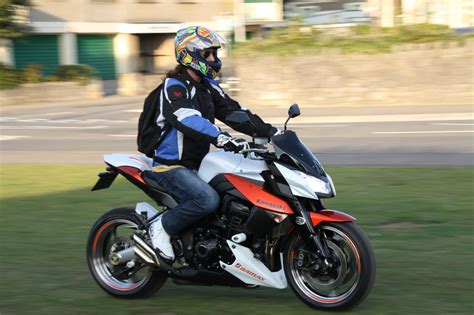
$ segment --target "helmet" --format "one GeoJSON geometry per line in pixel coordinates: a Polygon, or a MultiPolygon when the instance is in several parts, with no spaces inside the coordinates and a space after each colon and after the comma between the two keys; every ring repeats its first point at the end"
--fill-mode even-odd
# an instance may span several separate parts
{"type": "Polygon", "coordinates": [[[220,60],[215,54],[215,61],[210,63],[207,59],[200,55],[200,51],[211,48],[218,49],[227,45],[225,39],[220,35],[206,28],[198,26],[183,28],[177,32],[175,40],[175,50],[177,62],[185,66],[193,69],[208,78],[214,79],[217,75],[222,65],[220,60]]]}

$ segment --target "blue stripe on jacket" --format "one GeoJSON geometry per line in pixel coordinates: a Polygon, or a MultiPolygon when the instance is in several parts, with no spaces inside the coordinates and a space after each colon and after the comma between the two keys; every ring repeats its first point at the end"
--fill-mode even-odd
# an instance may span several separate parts
{"type": "Polygon", "coordinates": [[[173,85],[180,85],[186,89],[187,89],[186,85],[180,81],[174,78],[168,78],[167,81],[167,83],[165,88],[167,88],[173,85]]]}
{"type": "Polygon", "coordinates": [[[219,129],[208,120],[197,115],[194,115],[183,118],[180,122],[187,127],[197,131],[215,138],[216,137],[221,133],[219,129]]]}
{"type": "Polygon", "coordinates": [[[165,159],[170,160],[179,160],[179,154],[178,143],[177,130],[174,128],[170,130],[170,131],[164,140],[155,151],[155,156],[165,159]]]}

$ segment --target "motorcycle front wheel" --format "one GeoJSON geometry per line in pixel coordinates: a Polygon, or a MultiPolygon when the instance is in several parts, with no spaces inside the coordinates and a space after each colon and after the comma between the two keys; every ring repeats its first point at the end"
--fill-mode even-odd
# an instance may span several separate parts
{"type": "Polygon", "coordinates": [[[334,259],[333,267],[328,267],[320,253],[314,251],[307,246],[298,232],[293,233],[287,241],[284,251],[284,269],[289,284],[294,293],[307,305],[317,310],[342,310],[355,307],[367,297],[373,285],[375,277],[375,257],[369,241],[363,232],[352,221],[342,223],[322,223],[318,226],[330,252],[334,259]]]}
{"type": "Polygon", "coordinates": [[[103,290],[114,297],[123,298],[144,298],[152,295],[163,286],[167,278],[165,274],[148,266],[134,255],[133,247],[134,247],[133,235],[139,225],[139,219],[136,214],[134,207],[122,207],[111,210],[98,219],[92,228],[89,235],[87,245],[87,260],[89,269],[94,279],[103,290]],[[120,259],[117,253],[127,257],[127,259],[120,259]]]}

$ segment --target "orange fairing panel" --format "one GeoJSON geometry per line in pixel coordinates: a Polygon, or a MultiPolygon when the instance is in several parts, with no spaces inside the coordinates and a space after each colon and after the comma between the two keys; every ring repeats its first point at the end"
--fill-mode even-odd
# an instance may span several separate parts
{"type": "Polygon", "coordinates": [[[310,214],[313,225],[316,226],[322,222],[348,222],[357,220],[353,217],[345,213],[334,210],[323,210],[316,213],[315,212],[311,212],[310,214]]]}
{"type": "Polygon", "coordinates": [[[250,182],[239,176],[232,174],[223,174],[231,184],[251,202],[256,206],[262,208],[275,212],[287,214],[293,214],[293,211],[287,203],[287,202],[267,192],[257,185],[250,182]]]}
{"type": "Polygon", "coordinates": [[[146,183],[141,176],[142,171],[139,169],[134,167],[128,166],[121,166],[117,168],[119,169],[119,170],[133,177],[140,182],[145,185],[146,185],[146,183]]]}

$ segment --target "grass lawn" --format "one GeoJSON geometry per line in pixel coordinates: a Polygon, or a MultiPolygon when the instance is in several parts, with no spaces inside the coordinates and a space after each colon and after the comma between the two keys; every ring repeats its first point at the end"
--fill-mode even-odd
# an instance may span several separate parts
{"type": "MultiPolygon", "coordinates": [[[[152,298],[144,300],[119,300],[106,295],[95,283],[88,272],[85,255],[86,240],[90,228],[98,217],[107,210],[122,205],[133,204],[147,197],[124,179],[119,180],[108,190],[89,192],[101,167],[91,166],[0,165],[0,265],[1,269],[0,294],[0,314],[214,314],[318,314],[300,302],[289,289],[281,290],[259,288],[254,290],[220,287],[177,286],[169,282],[152,298]]],[[[328,207],[346,212],[358,218],[358,223],[371,239],[377,259],[377,278],[372,292],[362,305],[349,313],[356,314],[473,314],[474,252],[473,244],[474,168],[368,168],[337,167],[328,169],[336,184],[338,196],[326,202],[328,207]]]]}

